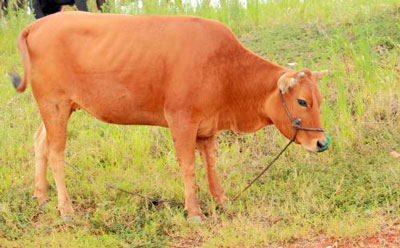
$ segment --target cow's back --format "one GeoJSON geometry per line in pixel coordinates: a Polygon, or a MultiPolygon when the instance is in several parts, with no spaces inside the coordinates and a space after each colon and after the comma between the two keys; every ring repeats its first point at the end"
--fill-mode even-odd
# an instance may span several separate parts
{"type": "Polygon", "coordinates": [[[44,57],[51,57],[55,60],[61,59],[73,63],[77,70],[85,73],[114,71],[130,69],[144,63],[151,64],[161,60],[166,64],[171,63],[176,67],[179,63],[188,64],[202,63],[210,57],[220,47],[223,42],[230,42],[234,45],[240,46],[231,32],[223,25],[217,22],[194,17],[145,16],[137,17],[125,15],[101,14],[96,14],[81,12],[63,12],[42,19],[34,23],[28,39],[29,49],[33,56],[44,57]]]}

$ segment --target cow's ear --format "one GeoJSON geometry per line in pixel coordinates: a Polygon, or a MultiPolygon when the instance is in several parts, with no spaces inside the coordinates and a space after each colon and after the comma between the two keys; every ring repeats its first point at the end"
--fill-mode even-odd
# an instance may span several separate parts
{"type": "Polygon", "coordinates": [[[284,95],[287,91],[288,93],[289,88],[295,86],[297,82],[298,77],[296,74],[295,77],[286,74],[285,72],[279,79],[277,83],[279,91],[280,90],[284,95]]]}
{"type": "Polygon", "coordinates": [[[320,81],[325,75],[329,73],[329,71],[327,70],[323,70],[321,71],[313,71],[312,73],[313,77],[317,80],[315,81],[320,81]]]}

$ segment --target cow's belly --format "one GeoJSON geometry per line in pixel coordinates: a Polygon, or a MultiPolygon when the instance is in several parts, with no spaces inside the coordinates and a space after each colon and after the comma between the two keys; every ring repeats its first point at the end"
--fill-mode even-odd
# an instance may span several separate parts
{"type": "Polygon", "coordinates": [[[135,106],[127,105],[110,105],[105,108],[100,106],[86,106],[78,104],[75,105],[79,105],[78,109],[83,109],[99,120],[109,123],[113,124],[130,125],[147,125],[162,126],[167,127],[167,123],[164,117],[163,113],[156,112],[143,110],[144,109],[132,108],[135,106]]]}
{"type": "Polygon", "coordinates": [[[89,91],[76,94],[70,98],[72,98],[74,108],[84,109],[97,119],[108,123],[128,125],[145,125],[168,126],[164,116],[163,104],[162,100],[155,95],[149,93],[137,92],[133,92],[123,87],[117,87],[115,86],[104,91],[104,88],[93,88],[89,91]]]}
{"type": "Polygon", "coordinates": [[[83,108],[87,111],[93,116],[98,119],[105,122],[113,124],[130,125],[145,125],[162,126],[167,127],[167,123],[163,115],[149,111],[137,110],[133,110],[128,113],[110,108],[106,111],[98,109],[90,108],[91,109],[83,108]]]}

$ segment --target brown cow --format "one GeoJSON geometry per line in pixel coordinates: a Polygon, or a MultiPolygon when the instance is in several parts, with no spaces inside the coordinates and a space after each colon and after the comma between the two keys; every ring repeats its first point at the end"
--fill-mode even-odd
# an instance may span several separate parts
{"type": "MultiPolygon", "coordinates": [[[[46,180],[47,161],[51,164],[58,192],[58,208],[63,218],[74,213],[64,181],[64,153],[67,135],[67,123],[72,112],[77,109],[84,109],[98,119],[109,123],[131,125],[155,125],[170,128],[182,174],[185,190],[185,206],[191,219],[201,220],[202,213],[195,195],[195,147],[200,150],[202,161],[206,166],[210,193],[220,205],[228,200],[217,179],[215,168],[215,138],[218,131],[229,130],[240,132],[254,132],[267,125],[274,124],[284,136],[291,137],[294,131],[282,105],[279,93],[281,91],[293,116],[302,118],[304,126],[321,128],[319,112],[321,97],[316,83],[326,72],[297,71],[282,67],[260,57],[245,48],[225,25],[215,21],[194,17],[133,16],[109,14],[96,14],[80,12],[65,12],[48,16],[36,21],[25,28],[19,36],[18,45],[23,61],[25,75],[22,81],[14,75],[13,82],[18,92],[24,91],[29,80],[43,120],[35,135],[35,187],[34,194],[40,205],[48,200],[48,184],[46,180]]],[[[325,133],[300,130],[295,142],[301,144],[308,150],[315,152],[327,149],[325,133]]]]}

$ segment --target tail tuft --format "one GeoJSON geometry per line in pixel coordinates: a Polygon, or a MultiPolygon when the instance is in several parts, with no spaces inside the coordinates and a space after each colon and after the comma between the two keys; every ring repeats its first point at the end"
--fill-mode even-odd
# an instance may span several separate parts
{"type": "Polygon", "coordinates": [[[20,85],[22,80],[20,76],[16,73],[10,73],[9,75],[12,81],[12,83],[15,89],[18,90],[18,88],[20,85]]]}
{"type": "Polygon", "coordinates": [[[21,78],[17,73],[13,72],[9,74],[11,78],[13,84],[16,89],[17,92],[22,92],[26,89],[28,82],[27,80],[29,72],[29,67],[30,61],[28,48],[27,43],[27,36],[29,35],[30,27],[31,26],[28,26],[21,32],[18,38],[17,44],[19,50],[22,57],[23,65],[24,75],[22,79],[21,78]]]}

